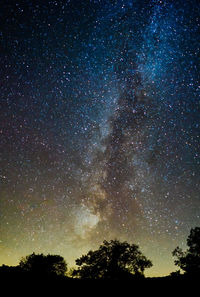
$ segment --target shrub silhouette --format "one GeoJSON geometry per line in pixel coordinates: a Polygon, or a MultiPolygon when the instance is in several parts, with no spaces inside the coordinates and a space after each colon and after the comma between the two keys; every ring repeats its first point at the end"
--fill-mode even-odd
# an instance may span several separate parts
{"type": "Polygon", "coordinates": [[[187,244],[189,248],[184,252],[180,247],[177,247],[172,253],[173,256],[177,258],[174,262],[175,264],[176,265],[180,267],[185,273],[186,274],[190,276],[196,276],[200,274],[200,227],[196,227],[192,229],[191,229],[190,233],[187,239],[187,244]]]}
{"type": "Polygon", "coordinates": [[[150,268],[152,265],[151,261],[146,258],[139,249],[137,245],[133,244],[131,245],[126,242],[121,242],[117,240],[106,241],[105,240],[98,250],[90,251],[86,254],[76,260],[76,264],[80,267],[73,271],[73,275],[79,278],[100,279],[126,279],[131,278],[135,276],[143,277],[145,268],[150,268]]]}
{"type": "Polygon", "coordinates": [[[47,254],[49,255],[37,254],[33,253],[21,259],[21,260],[19,264],[19,268],[24,272],[29,272],[33,274],[46,275],[55,275],[64,276],[67,270],[67,265],[63,257],[62,257],[58,255],[53,255],[47,254]]]}

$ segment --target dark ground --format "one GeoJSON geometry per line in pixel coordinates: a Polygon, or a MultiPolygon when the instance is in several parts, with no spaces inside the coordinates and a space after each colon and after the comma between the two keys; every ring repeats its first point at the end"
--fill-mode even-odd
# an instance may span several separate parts
{"type": "Polygon", "coordinates": [[[197,278],[189,279],[184,277],[174,278],[167,277],[153,278],[148,278],[133,280],[85,280],[73,279],[62,277],[49,276],[47,277],[22,273],[12,273],[8,273],[0,274],[0,285],[1,291],[5,292],[3,296],[11,296],[14,294],[19,294],[22,296],[36,295],[37,296],[68,296],[72,295],[79,296],[94,296],[98,295],[109,296],[115,296],[116,294],[124,296],[142,296],[152,294],[159,296],[164,296],[168,295],[173,296],[181,296],[182,294],[190,296],[198,296],[199,288],[199,282],[197,278]]]}

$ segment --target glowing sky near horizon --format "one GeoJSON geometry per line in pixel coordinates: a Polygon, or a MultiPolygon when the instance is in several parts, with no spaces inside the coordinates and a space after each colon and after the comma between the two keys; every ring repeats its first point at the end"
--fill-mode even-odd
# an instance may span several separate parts
{"type": "Polygon", "coordinates": [[[146,256],[152,260],[154,267],[146,271],[146,275],[164,275],[176,270],[170,253],[177,245],[184,247],[191,227],[200,226],[199,168],[200,162],[200,93],[199,76],[200,6],[198,1],[145,1],[134,0],[36,1],[2,1],[0,9],[0,106],[0,264],[16,265],[21,257],[33,252],[54,253],[62,255],[71,266],[77,258],[90,249],[97,248],[103,241],[115,238],[138,244],[146,256]]]}

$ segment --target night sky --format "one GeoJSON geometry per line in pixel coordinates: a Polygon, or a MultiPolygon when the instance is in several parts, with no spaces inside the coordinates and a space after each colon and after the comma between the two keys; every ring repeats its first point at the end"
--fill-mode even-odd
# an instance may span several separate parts
{"type": "Polygon", "coordinates": [[[141,250],[155,265],[144,274],[154,276],[166,275],[178,269],[173,264],[172,252],[177,245],[185,249],[190,229],[200,225],[200,103],[199,66],[200,38],[200,6],[196,0],[153,1],[129,0],[114,0],[16,1],[2,0],[0,7],[0,232],[0,264],[17,265],[21,257],[33,252],[58,254],[64,257],[69,266],[74,266],[74,260],[91,249],[96,249],[104,240],[117,239],[131,243],[139,244],[141,250]]]}

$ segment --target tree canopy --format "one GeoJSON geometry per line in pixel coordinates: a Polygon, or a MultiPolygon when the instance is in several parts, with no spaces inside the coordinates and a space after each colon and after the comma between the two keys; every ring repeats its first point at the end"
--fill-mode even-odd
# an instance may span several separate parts
{"type": "Polygon", "coordinates": [[[200,227],[196,227],[191,229],[190,233],[187,239],[187,243],[188,249],[184,251],[179,247],[176,248],[172,253],[173,256],[176,257],[175,261],[175,265],[179,266],[186,274],[191,275],[199,275],[200,273],[200,227]]]}
{"type": "Polygon", "coordinates": [[[73,271],[73,276],[81,278],[100,279],[98,278],[109,279],[117,279],[130,278],[134,276],[143,276],[145,268],[150,268],[152,265],[151,261],[146,258],[139,249],[139,246],[134,244],[130,245],[129,243],[116,240],[107,241],[105,240],[102,245],[100,245],[99,249],[94,251],[90,251],[86,254],[76,260],[76,264],[80,267],[73,271]]]}
{"type": "Polygon", "coordinates": [[[36,274],[53,275],[62,275],[64,276],[67,270],[67,265],[63,257],[62,257],[58,255],[53,255],[47,254],[49,255],[37,254],[33,253],[21,259],[19,266],[22,271],[29,272],[36,274]]]}

